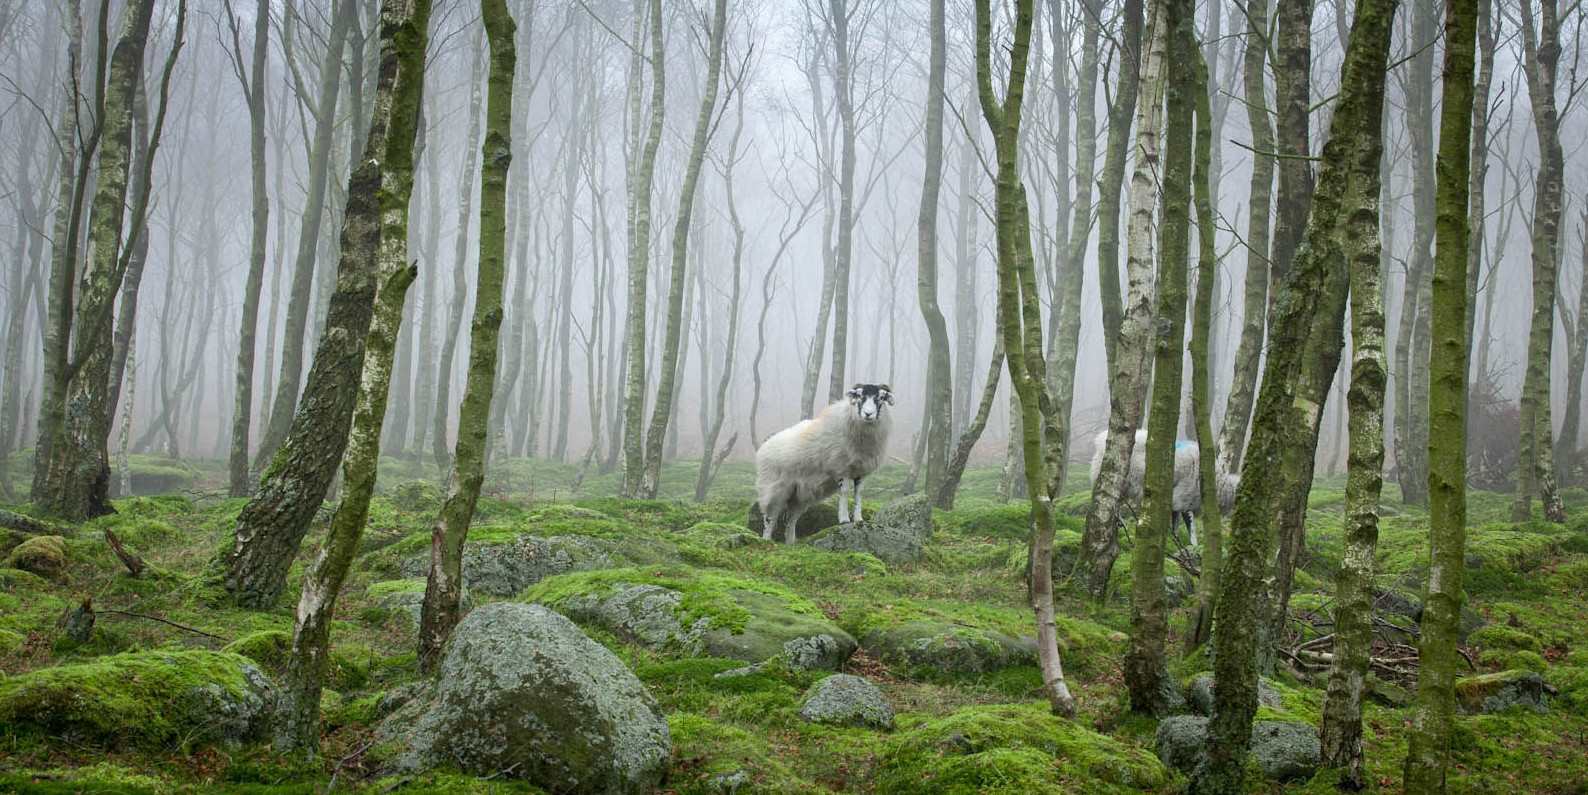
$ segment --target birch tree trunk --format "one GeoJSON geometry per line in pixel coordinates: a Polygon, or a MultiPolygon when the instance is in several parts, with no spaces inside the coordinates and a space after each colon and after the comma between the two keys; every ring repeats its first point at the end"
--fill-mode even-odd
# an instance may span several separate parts
{"type": "Polygon", "coordinates": [[[686,267],[693,205],[706,148],[710,138],[724,56],[726,0],[715,0],[711,31],[706,84],[697,118],[673,233],[667,323],[664,335],[657,397],[647,433],[643,476],[639,485],[638,496],[643,499],[656,499],[659,487],[663,445],[671,420],[678,366],[684,296],[687,278],[686,267]]]}
{"type": "MultiPolygon", "coordinates": [[[[1193,64],[1199,57],[1192,28],[1194,12],[1191,0],[1157,0],[1148,16],[1154,19],[1153,32],[1143,69],[1143,101],[1168,102],[1163,118],[1163,152],[1160,200],[1145,207],[1149,214],[1153,204],[1161,205],[1155,310],[1151,322],[1157,333],[1152,335],[1154,384],[1145,454],[1142,520],[1136,524],[1132,556],[1130,642],[1124,661],[1124,676],[1133,713],[1158,717],[1167,716],[1180,696],[1167,668],[1168,603],[1164,579],[1165,541],[1173,523],[1176,430],[1179,425],[1187,302],[1186,263],[1189,258],[1194,70],[1183,67],[1168,71],[1166,63],[1193,64]]],[[[1144,142],[1150,125],[1143,124],[1140,150],[1147,166],[1155,165],[1155,152],[1144,142]]],[[[1119,351],[1123,353],[1131,343],[1122,336],[1119,351]]]]}
{"type": "Polygon", "coordinates": [[[421,670],[430,673],[438,667],[444,643],[458,622],[462,592],[461,555],[483,482],[489,413],[495,385],[505,265],[506,193],[512,154],[512,92],[516,63],[515,25],[505,0],[481,0],[481,10],[490,56],[480,190],[480,220],[477,292],[471,327],[468,376],[460,408],[459,433],[446,488],[446,496],[431,534],[430,561],[418,640],[418,657],[421,670]]]}
{"type": "Polygon", "coordinates": [[[298,607],[293,642],[277,697],[273,751],[310,757],[317,755],[321,698],[329,660],[331,623],[335,605],[361,538],[374,488],[396,345],[408,288],[417,276],[417,266],[408,260],[407,227],[431,7],[430,0],[386,0],[382,8],[377,86],[391,84],[389,122],[380,177],[378,245],[379,292],[376,296],[347,453],[343,462],[343,498],[331,520],[326,539],[306,575],[298,607]]]}
{"type": "Polygon", "coordinates": [[[248,105],[250,125],[251,179],[253,206],[249,267],[246,278],[239,328],[237,363],[229,461],[229,497],[248,497],[252,486],[249,465],[249,449],[253,403],[254,363],[260,299],[263,283],[269,222],[269,198],[266,185],[265,78],[270,11],[270,0],[261,0],[256,7],[251,67],[245,75],[242,63],[241,45],[231,3],[227,0],[225,7],[232,36],[234,65],[248,105]]]}
{"type": "MultiPolygon", "coordinates": [[[[1576,481],[1575,470],[1579,464],[1578,437],[1582,413],[1582,384],[1585,367],[1588,362],[1588,288],[1588,247],[1588,223],[1583,227],[1582,247],[1583,257],[1579,259],[1583,264],[1579,278],[1579,298],[1575,324],[1568,336],[1570,346],[1567,358],[1565,414],[1556,457],[1556,483],[1563,485],[1576,481]]],[[[1588,207],[1583,218],[1588,219],[1588,207]]]]}
{"type": "Polygon", "coordinates": [[[1123,192],[1126,161],[1132,143],[1131,130],[1132,119],[1136,116],[1140,81],[1141,51],[1143,27],[1143,0],[1123,0],[1120,41],[1118,51],[1119,75],[1113,103],[1109,110],[1108,137],[1105,160],[1099,187],[1098,221],[1099,225],[1097,258],[1099,297],[1102,307],[1102,324],[1108,372],[1114,373],[1116,349],[1124,313],[1119,278],[1119,218],[1123,192]]]}
{"type": "MultiPolygon", "coordinates": [[[[1469,224],[1467,291],[1467,315],[1466,336],[1469,345],[1479,344],[1474,338],[1475,313],[1486,235],[1486,202],[1485,189],[1488,170],[1489,134],[1489,109],[1496,47],[1492,7],[1493,0],[1478,0],[1477,29],[1478,72],[1475,80],[1473,104],[1472,135],[1469,176],[1469,219],[1480,219],[1469,224]]],[[[1479,366],[1469,377],[1469,382],[1481,382],[1485,375],[1479,366]]]]}
{"type": "Polygon", "coordinates": [[[1377,215],[1385,79],[1395,0],[1362,0],[1357,5],[1343,67],[1341,89],[1319,165],[1317,193],[1306,228],[1306,243],[1276,305],[1268,363],[1258,397],[1247,459],[1265,462],[1263,466],[1245,468],[1227,540],[1214,638],[1215,705],[1204,756],[1193,776],[1192,791],[1217,795],[1241,793],[1253,718],[1257,707],[1259,593],[1273,573],[1270,563],[1277,537],[1275,506],[1286,477],[1276,463],[1298,428],[1314,427],[1321,409],[1298,392],[1310,359],[1320,359],[1335,342],[1310,333],[1314,323],[1342,316],[1349,279],[1347,267],[1348,246],[1361,242],[1355,224],[1377,215]]]}
{"type": "Polygon", "coordinates": [[[1136,154],[1131,182],[1131,214],[1128,232],[1128,299],[1113,354],[1109,360],[1109,418],[1106,451],[1093,485],[1093,492],[1074,574],[1074,582],[1100,601],[1107,597],[1109,576],[1120,552],[1118,532],[1119,506],[1137,430],[1141,425],[1144,392],[1151,377],[1150,356],[1152,350],[1155,294],[1151,232],[1154,214],[1159,163],[1159,137],[1162,131],[1166,34],[1154,27],[1165,25],[1160,7],[1154,5],[1148,26],[1151,33],[1148,46],[1157,50],[1143,54],[1140,93],[1136,117],[1136,154]]]}
{"type": "MultiPolygon", "coordinates": [[[[257,492],[239,515],[230,552],[223,552],[223,585],[242,608],[265,609],[276,607],[305,533],[321,505],[345,452],[366,355],[366,338],[370,328],[378,284],[381,243],[383,169],[392,158],[390,136],[397,68],[395,48],[388,54],[383,46],[364,152],[348,178],[336,288],[327,307],[326,320],[305,384],[304,395],[286,438],[262,478],[257,492]]],[[[393,20],[409,16],[412,0],[400,0],[405,5],[392,7],[393,20]]],[[[411,153],[406,148],[401,160],[411,163],[411,153]]]]}
{"type": "Polygon", "coordinates": [[[828,402],[841,400],[846,388],[852,251],[855,222],[854,194],[855,190],[856,130],[852,54],[850,50],[850,0],[828,0],[834,51],[834,100],[838,112],[841,146],[839,176],[839,209],[837,221],[837,238],[833,268],[834,293],[833,302],[833,333],[828,402]]]}
{"type": "Polygon", "coordinates": [[[1527,359],[1520,401],[1521,425],[1518,466],[1518,486],[1512,510],[1513,521],[1526,521],[1531,516],[1531,501],[1535,493],[1542,499],[1546,521],[1564,522],[1564,511],[1554,477],[1552,442],[1550,366],[1554,332],[1554,310],[1559,253],[1558,248],[1563,186],[1563,157],[1555,95],[1557,68],[1560,50],[1556,0],[1541,0],[1536,31],[1532,0],[1522,0],[1523,61],[1541,159],[1535,180],[1532,226],[1533,303],[1527,359]]]}
{"type": "Polygon", "coordinates": [[[1073,719],[1077,708],[1064,680],[1054,617],[1051,564],[1053,537],[1051,502],[1042,441],[1043,412],[1038,402],[1047,403],[1042,326],[1024,191],[1018,171],[1018,149],[1024,87],[1033,19],[1033,0],[1015,0],[1009,70],[1002,103],[995,96],[992,80],[991,52],[992,24],[989,0],[976,0],[976,55],[978,95],[983,115],[994,137],[997,165],[998,306],[1009,374],[1019,397],[1023,419],[1022,450],[1032,518],[1028,560],[1040,565],[1031,565],[1029,585],[1031,602],[1037,622],[1037,640],[1044,692],[1054,714],[1073,719]]]}
{"type": "MultiPolygon", "coordinates": [[[[1407,92],[1406,122],[1412,158],[1413,184],[1413,240],[1408,263],[1395,348],[1396,402],[1394,437],[1395,470],[1405,504],[1427,506],[1427,416],[1421,409],[1427,399],[1429,301],[1431,296],[1435,221],[1434,111],[1432,93],[1421,88],[1433,84],[1433,49],[1422,48],[1410,58],[1406,82],[1415,89],[1407,92]]],[[[1433,40],[1438,34],[1438,9],[1434,3],[1415,3],[1411,10],[1410,40],[1421,42],[1433,40]]]]}
{"type": "MultiPolygon", "coordinates": [[[[723,367],[717,384],[714,403],[715,411],[703,435],[701,460],[696,483],[695,498],[697,502],[704,502],[721,463],[732,450],[733,443],[737,441],[737,431],[731,436],[727,445],[718,453],[717,442],[727,415],[729,388],[731,384],[738,340],[743,275],[742,270],[746,230],[738,212],[735,200],[733,172],[741,155],[740,142],[744,127],[744,109],[745,95],[742,90],[735,90],[736,124],[722,168],[724,183],[724,203],[727,208],[734,239],[731,259],[733,270],[733,284],[728,317],[725,322],[728,333],[725,345],[723,367]]],[[[703,373],[708,357],[704,348],[701,353],[703,373]]]]}
{"type": "MultiPolygon", "coordinates": [[[[652,80],[649,121],[645,139],[633,168],[628,199],[628,303],[624,345],[627,365],[624,399],[624,460],[621,496],[631,498],[640,493],[643,472],[645,468],[644,413],[646,378],[646,309],[652,214],[651,203],[656,159],[664,118],[665,72],[661,0],[649,0],[651,50],[649,57],[652,80]]],[[[643,56],[637,48],[631,61],[631,112],[637,123],[640,115],[639,76],[643,56]]],[[[635,41],[638,42],[642,0],[635,0],[635,41]]]]}
{"type": "MultiPolygon", "coordinates": [[[[1246,263],[1242,328],[1234,359],[1234,370],[1218,444],[1219,469],[1230,474],[1241,468],[1263,347],[1270,288],[1270,215],[1276,158],[1254,152],[1247,210],[1248,220],[1244,246],[1246,263]]],[[[1246,7],[1247,25],[1244,62],[1244,102],[1254,150],[1270,152],[1275,150],[1273,127],[1267,105],[1265,84],[1270,14],[1268,0],[1248,0],[1246,7]]]]}
{"type": "Polygon", "coordinates": [[[1212,318],[1218,261],[1215,245],[1216,229],[1212,204],[1216,170],[1211,153],[1214,128],[1209,94],[1211,88],[1206,61],[1199,55],[1196,70],[1196,172],[1194,182],[1199,254],[1190,356],[1193,368],[1191,401],[1199,458],[1200,491],[1202,495],[1201,572],[1197,587],[1197,605],[1186,623],[1185,648],[1190,653],[1210,640],[1219,590],[1222,561],[1223,526],[1218,495],[1218,452],[1215,448],[1211,419],[1214,394],[1209,340],[1213,332],[1212,318]]]}
{"type": "Polygon", "coordinates": [[[1430,562],[1427,597],[1420,624],[1418,684],[1403,780],[1406,793],[1443,793],[1450,751],[1454,707],[1457,642],[1464,594],[1466,495],[1465,423],[1469,348],[1466,338],[1469,225],[1470,147],[1474,102],[1474,57],[1479,0],[1447,0],[1439,150],[1438,154],[1437,237],[1433,279],[1431,377],[1428,406],[1429,425],[1430,562]]]}

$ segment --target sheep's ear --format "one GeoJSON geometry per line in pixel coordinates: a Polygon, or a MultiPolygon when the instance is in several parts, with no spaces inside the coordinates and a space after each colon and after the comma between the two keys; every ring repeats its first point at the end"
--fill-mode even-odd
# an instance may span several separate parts
{"type": "Polygon", "coordinates": [[[861,398],[862,394],[860,390],[858,388],[847,391],[845,394],[849,401],[853,403],[857,401],[861,398]]]}
{"type": "Polygon", "coordinates": [[[879,398],[884,401],[890,406],[894,405],[894,398],[888,385],[884,384],[879,386],[879,398]]]}

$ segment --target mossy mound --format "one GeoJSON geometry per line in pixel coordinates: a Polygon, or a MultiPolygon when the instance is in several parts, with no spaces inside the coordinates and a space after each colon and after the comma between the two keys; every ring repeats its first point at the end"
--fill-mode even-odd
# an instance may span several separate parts
{"type": "Polygon", "coordinates": [[[720,550],[731,550],[765,543],[759,535],[750,533],[744,526],[717,522],[699,522],[683,530],[684,537],[693,543],[720,550]]]}
{"type": "Polygon", "coordinates": [[[1546,710],[1543,679],[1536,671],[1512,670],[1465,678],[1457,681],[1455,686],[1457,707],[1462,712],[1468,714],[1484,714],[1502,712],[1513,707],[1524,707],[1541,712],[1546,710]]]}
{"type": "Polygon", "coordinates": [[[252,661],[238,654],[193,650],[169,652],[145,652],[117,655],[82,664],[46,668],[0,682],[0,736],[17,736],[40,732],[74,742],[114,749],[129,747],[156,750],[172,746],[187,747],[218,742],[233,746],[265,737],[274,702],[271,682],[252,661]]]}
{"type": "Polygon", "coordinates": [[[1162,792],[1169,773],[1152,755],[1053,715],[1045,704],[973,706],[941,718],[927,720],[906,728],[882,751],[877,791],[887,793],[1023,793],[1045,791],[1083,793],[1162,792]]]}
{"type": "MultiPolygon", "coordinates": [[[[837,506],[829,500],[809,508],[796,523],[796,540],[804,540],[838,524],[837,506]]],[[[765,522],[759,504],[751,504],[746,524],[748,531],[761,537],[765,535],[765,522]]],[[[785,532],[782,527],[773,528],[771,541],[782,544],[785,540],[785,532]]]]}
{"type": "Polygon", "coordinates": [[[581,623],[595,625],[622,638],[649,648],[756,662],[781,657],[793,667],[803,669],[832,669],[843,663],[858,645],[852,637],[822,614],[812,603],[791,591],[770,584],[684,567],[666,567],[659,569],[618,569],[572,573],[547,579],[524,593],[520,600],[548,605],[581,623]]]}
{"type": "MultiPolygon", "coordinates": [[[[548,577],[570,572],[675,562],[680,559],[677,548],[649,538],[621,537],[607,538],[578,535],[543,536],[517,533],[485,532],[465,545],[462,558],[462,570],[465,586],[469,589],[496,596],[511,597],[548,577]]],[[[417,553],[403,560],[400,569],[403,578],[425,577],[429,564],[429,553],[417,553]]]]}
{"type": "Polygon", "coordinates": [[[1034,638],[1011,636],[999,631],[942,621],[918,620],[896,626],[879,628],[867,634],[862,644],[869,655],[919,678],[933,679],[945,674],[985,673],[1012,666],[1037,664],[1037,648],[1034,638]]]}
{"type": "Polygon", "coordinates": [[[64,575],[71,562],[72,558],[65,539],[59,536],[37,536],[29,539],[12,550],[4,565],[8,567],[32,573],[45,578],[58,578],[64,575]]]}
{"type": "MultiPolygon", "coordinates": [[[[130,457],[131,479],[131,493],[122,496],[158,495],[189,490],[201,474],[194,467],[182,461],[158,456],[135,455],[130,457]]],[[[111,483],[119,482],[120,472],[112,472],[111,483]]]]}

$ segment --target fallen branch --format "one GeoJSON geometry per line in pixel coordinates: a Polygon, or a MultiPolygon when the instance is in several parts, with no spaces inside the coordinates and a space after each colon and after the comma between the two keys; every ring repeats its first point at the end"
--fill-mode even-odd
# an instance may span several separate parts
{"type": "Polygon", "coordinates": [[[74,534],[74,529],[68,526],[56,524],[10,511],[0,509],[0,527],[6,528],[33,535],[51,535],[68,536],[74,534]]]}
{"type": "Polygon", "coordinates": [[[116,556],[127,568],[134,579],[141,579],[146,569],[146,563],[135,554],[125,549],[120,540],[112,529],[106,527],[103,531],[107,542],[116,556]]]}
{"type": "Polygon", "coordinates": [[[99,614],[116,614],[152,620],[204,636],[224,641],[231,642],[230,638],[203,631],[199,629],[181,624],[156,616],[120,610],[99,610],[99,614]]]}

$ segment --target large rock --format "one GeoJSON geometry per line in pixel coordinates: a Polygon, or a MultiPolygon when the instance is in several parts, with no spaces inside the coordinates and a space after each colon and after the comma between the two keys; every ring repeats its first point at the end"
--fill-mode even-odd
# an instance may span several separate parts
{"type": "Polygon", "coordinates": [[[817,534],[810,539],[811,545],[820,549],[837,552],[862,552],[871,554],[887,563],[917,563],[925,557],[925,546],[929,541],[933,530],[931,504],[924,494],[917,494],[891,501],[876,512],[870,521],[862,521],[843,524],[817,534]]]}
{"type": "Polygon", "coordinates": [[[472,611],[455,629],[441,664],[433,695],[408,702],[381,725],[379,737],[397,743],[394,763],[400,770],[419,771],[456,764],[463,772],[523,779],[551,791],[566,793],[640,793],[656,788],[667,768],[671,751],[669,727],[645,687],[614,654],[589,639],[568,619],[540,605],[495,602],[472,611]]]}
{"type": "Polygon", "coordinates": [[[1455,684],[1457,707],[1464,714],[1486,714],[1504,711],[1512,707],[1521,706],[1540,712],[1547,711],[1543,679],[1538,673],[1525,670],[1509,670],[1490,674],[1459,679],[1455,684]]]}
{"type": "Polygon", "coordinates": [[[906,667],[923,674],[944,673],[983,673],[1015,665],[1037,664],[1038,656],[1036,641],[1029,637],[1015,637],[993,630],[946,622],[919,620],[896,626],[876,629],[867,634],[861,645],[869,655],[890,665],[906,667]]]}
{"type": "Polygon", "coordinates": [[[39,536],[28,539],[12,550],[4,565],[8,567],[25,571],[47,578],[55,578],[64,575],[71,561],[71,557],[64,538],[57,536],[39,536]]]}
{"type": "MultiPolygon", "coordinates": [[[[1279,781],[1306,780],[1316,773],[1321,760],[1321,747],[1317,730],[1308,724],[1294,721],[1257,721],[1253,726],[1249,755],[1252,763],[1267,777],[1279,781]]],[[[1168,718],[1160,723],[1155,736],[1155,744],[1159,759],[1168,766],[1190,774],[1202,759],[1209,718],[1186,715],[1168,718]]]]}
{"type": "MultiPolygon", "coordinates": [[[[417,577],[409,579],[388,581],[370,585],[366,591],[366,597],[370,599],[377,605],[393,613],[405,614],[409,616],[411,626],[416,632],[420,625],[423,603],[427,582],[426,577],[417,577]]],[[[460,614],[466,614],[472,607],[472,598],[466,585],[461,595],[459,610],[460,614]]]]}
{"type": "MultiPolygon", "coordinates": [[[[826,529],[838,525],[836,502],[827,500],[808,509],[796,523],[796,540],[804,540],[826,529]]],[[[763,515],[758,503],[752,503],[747,522],[747,530],[762,538],[765,529],[763,515]]],[[[772,540],[781,544],[784,538],[783,528],[775,528],[772,540]]]]}
{"type": "Polygon", "coordinates": [[[190,650],[145,652],[116,655],[81,664],[41,669],[0,682],[0,728],[39,731],[71,742],[110,749],[135,748],[157,750],[173,746],[186,748],[216,743],[233,747],[266,738],[275,700],[272,683],[253,662],[237,654],[190,650]]]}
{"type": "Polygon", "coordinates": [[[807,691],[800,709],[800,718],[808,722],[890,730],[894,725],[894,712],[887,698],[877,686],[865,678],[844,674],[833,674],[814,685],[807,691]]]}
{"type": "Polygon", "coordinates": [[[843,664],[859,645],[854,638],[802,600],[791,606],[788,597],[755,590],[752,582],[727,582],[728,587],[707,597],[722,600],[743,617],[742,623],[711,614],[695,615],[684,609],[687,591],[710,592],[713,584],[681,582],[677,588],[646,582],[615,582],[553,600],[553,607],[576,621],[600,627],[631,642],[650,648],[757,663],[779,656],[792,668],[803,670],[833,670],[843,664]]]}
{"type": "MultiPolygon", "coordinates": [[[[1202,673],[1193,678],[1188,685],[1184,695],[1187,710],[1196,715],[1211,716],[1213,707],[1215,676],[1211,673],[1202,673]]],[[[1270,680],[1260,677],[1258,684],[1258,705],[1278,709],[1282,707],[1280,693],[1270,680]]]]}
{"type": "MultiPolygon", "coordinates": [[[[633,544],[625,545],[618,541],[579,535],[543,537],[525,534],[504,543],[466,543],[462,557],[462,574],[466,588],[494,596],[509,597],[548,577],[568,572],[607,569],[652,562],[670,557],[670,550],[650,548],[646,542],[636,539],[633,544]],[[636,544],[647,547],[639,550],[634,549],[636,544]]],[[[405,559],[400,568],[403,578],[420,578],[428,575],[429,553],[420,553],[405,559]]]]}

